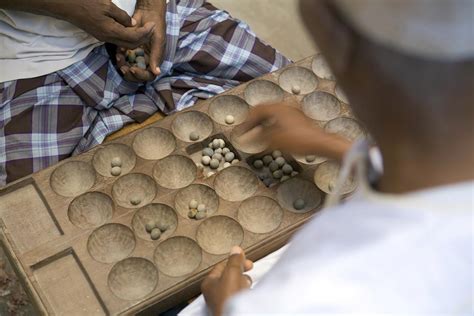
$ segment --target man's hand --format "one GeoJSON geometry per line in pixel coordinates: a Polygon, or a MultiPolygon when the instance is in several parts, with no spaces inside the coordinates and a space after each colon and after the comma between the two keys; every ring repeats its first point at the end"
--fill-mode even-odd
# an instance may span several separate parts
{"type": "Polygon", "coordinates": [[[241,136],[241,141],[250,142],[257,141],[269,143],[272,148],[281,150],[289,153],[305,155],[310,154],[315,154],[339,160],[341,160],[346,152],[350,147],[351,143],[337,135],[327,133],[314,122],[305,116],[303,112],[296,108],[285,104],[272,104],[268,105],[261,105],[254,107],[242,129],[244,132],[241,136]],[[250,135],[256,135],[246,140],[246,132],[250,135]]]}
{"type": "Polygon", "coordinates": [[[229,298],[241,291],[250,288],[252,281],[244,272],[251,270],[254,264],[251,261],[246,259],[243,250],[239,247],[234,247],[227,262],[223,262],[217,265],[213,269],[202,283],[201,289],[206,301],[207,305],[213,316],[221,316],[226,302],[229,298]]]}

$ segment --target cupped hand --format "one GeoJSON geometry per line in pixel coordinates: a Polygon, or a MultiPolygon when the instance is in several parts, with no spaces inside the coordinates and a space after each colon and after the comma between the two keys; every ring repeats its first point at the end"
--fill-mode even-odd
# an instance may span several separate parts
{"type": "Polygon", "coordinates": [[[101,41],[111,43],[121,47],[134,48],[149,42],[154,33],[154,30],[157,24],[153,21],[138,24],[136,20],[131,18],[127,13],[119,8],[109,0],[83,0],[79,1],[61,1],[55,4],[53,15],[58,18],[66,20],[80,28],[101,41]]]}
{"type": "Polygon", "coordinates": [[[214,268],[204,280],[201,285],[201,289],[206,301],[208,307],[214,316],[218,316],[222,315],[224,306],[228,299],[240,292],[251,287],[252,281],[249,276],[248,276],[243,273],[252,269],[253,265],[252,261],[246,259],[245,254],[240,247],[234,247],[228,260],[217,265],[214,268]]]}

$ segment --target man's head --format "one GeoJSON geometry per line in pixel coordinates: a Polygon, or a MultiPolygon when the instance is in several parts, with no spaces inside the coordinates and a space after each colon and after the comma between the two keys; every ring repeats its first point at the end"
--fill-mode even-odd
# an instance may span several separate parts
{"type": "Polygon", "coordinates": [[[356,113],[379,143],[396,134],[401,139],[411,139],[421,147],[432,145],[436,133],[451,136],[453,123],[464,128],[459,132],[471,132],[473,110],[474,58],[473,24],[472,17],[474,6],[473,0],[437,0],[433,1],[419,0],[408,1],[390,0],[301,0],[301,6],[304,20],[341,85],[349,97],[356,113]]]}

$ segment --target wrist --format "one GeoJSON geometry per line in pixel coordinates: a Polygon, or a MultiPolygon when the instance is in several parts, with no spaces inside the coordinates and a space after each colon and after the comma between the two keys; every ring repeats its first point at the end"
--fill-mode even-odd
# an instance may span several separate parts
{"type": "Polygon", "coordinates": [[[142,9],[146,10],[151,9],[157,10],[155,9],[163,9],[165,10],[167,3],[167,1],[165,0],[137,0],[136,9],[142,9]]]}

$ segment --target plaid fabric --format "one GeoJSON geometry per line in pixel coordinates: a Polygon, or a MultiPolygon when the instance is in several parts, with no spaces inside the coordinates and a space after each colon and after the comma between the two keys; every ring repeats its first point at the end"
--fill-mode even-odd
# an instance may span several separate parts
{"type": "Polygon", "coordinates": [[[79,154],[102,142],[106,136],[131,122],[141,122],[158,110],[168,114],[181,110],[194,104],[199,98],[206,99],[249,80],[289,64],[289,60],[258,39],[245,23],[234,19],[224,11],[218,10],[203,0],[170,1],[167,14],[167,49],[161,76],[151,83],[141,85],[125,81],[117,71],[104,46],[98,47],[84,60],[58,72],[36,78],[0,83],[0,186],[47,167],[69,156],[79,154]]]}

